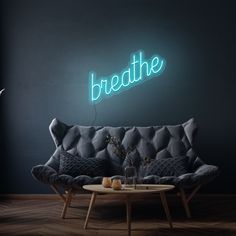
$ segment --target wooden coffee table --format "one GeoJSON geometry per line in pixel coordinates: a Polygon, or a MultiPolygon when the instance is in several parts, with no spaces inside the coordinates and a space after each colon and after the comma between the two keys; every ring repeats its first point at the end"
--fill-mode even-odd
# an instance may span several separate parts
{"type": "Polygon", "coordinates": [[[126,200],[126,213],[127,217],[128,235],[130,236],[131,234],[131,200],[133,196],[138,197],[144,195],[152,194],[155,193],[159,193],[163,207],[165,211],[166,216],[169,223],[170,228],[172,229],[173,227],[170,214],[169,209],[166,198],[165,193],[167,191],[174,189],[174,185],[137,185],[136,189],[126,188],[122,188],[122,190],[114,190],[111,188],[105,188],[101,185],[84,185],[83,187],[84,189],[92,192],[92,194],[87,214],[84,226],[84,229],[88,228],[87,227],[90,214],[96,199],[96,196],[100,194],[116,194],[124,195],[126,200]]]}

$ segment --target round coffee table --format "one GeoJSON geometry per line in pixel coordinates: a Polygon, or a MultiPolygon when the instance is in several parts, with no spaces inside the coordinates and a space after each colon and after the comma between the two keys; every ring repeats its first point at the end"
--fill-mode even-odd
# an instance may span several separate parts
{"type": "Polygon", "coordinates": [[[88,224],[89,217],[97,196],[99,194],[116,194],[125,195],[126,203],[126,212],[127,217],[128,235],[130,236],[131,234],[131,201],[130,201],[132,197],[133,196],[137,197],[138,196],[156,193],[159,193],[163,207],[165,211],[166,216],[169,223],[170,228],[174,228],[173,227],[170,214],[169,209],[166,198],[165,193],[167,191],[174,189],[174,185],[161,185],[157,184],[159,185],[136,185],[136,189],[130,188],[123,188],[120,190],[114,190],[111,188],[105,188],[101,185],[84,185],[83,187],[84,189],[92,192],[92,194],[87,214],[84,226],[84,229],[86,229],[88,224]]]}

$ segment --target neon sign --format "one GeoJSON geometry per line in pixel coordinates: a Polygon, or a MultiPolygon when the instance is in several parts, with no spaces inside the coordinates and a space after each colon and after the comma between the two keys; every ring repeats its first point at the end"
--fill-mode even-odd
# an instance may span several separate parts
{"type": "Polygon", "coordinates": [[[100,102],[104,98],[112,96],[130,88],[138,85],[148,80],[161,74],[165,68],[165,60],[157,55],[152,56],[149,60],[145,60],[143,51],[138,51],[138,52],[131,54],[130,61],[127,68],[120,72],[121,73],[116,73],[109,76],[107,78],[103,77],[99,79],[96,76],[95,72],[89,72],[89,93],[91,103],[100,102]]]}

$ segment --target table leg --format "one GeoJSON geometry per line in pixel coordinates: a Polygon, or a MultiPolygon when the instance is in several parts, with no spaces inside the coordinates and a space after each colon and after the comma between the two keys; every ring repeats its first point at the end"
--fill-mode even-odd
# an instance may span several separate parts
{"type": "Polygon", "coordinates": [[[167,219],[169,223],[171,229],[173,229],[172,221],[171,218],[168,205],[167,202],[165,192],[160,192],[160,196],[162,204],[164,208],[167,219]]]}
{"type": "Polygon", "coordinates": [[[87,227],[88,221],[90,214],[91,211],[93,207],[94,203],[96,199],[96,195],[98,195],[96,193],[92,193],[91,199],[90,202],[89,207],[86,218],[84,226],[84,229],[88,228],[87,227]]]}
{"type": "Polygon", "coordinates": [[[128,232],[128,236],[132,235],[131,234],[131,203],[129,197],[127,197],[126,200],[126,212],[127,220],[128,232]]]}

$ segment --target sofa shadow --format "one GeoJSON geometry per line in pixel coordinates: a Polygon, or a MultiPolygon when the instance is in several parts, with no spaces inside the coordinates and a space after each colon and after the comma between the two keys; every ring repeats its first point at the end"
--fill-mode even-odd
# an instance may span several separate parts
{"type": "MultiPolygon", "coordinates": [[[[133,228],[132,227],[131,232],[142,232],[143,236],[155,236],[159,235],[164,236],[193,236],[205,235],[207,231],[207,235],[219,235],[223,236],[224,235],[231,236],[235,236],[236,234],[236,230],[232,230],[218,227],[206,227],[202,228],[196,227],[190,227],[188,228],[184,227],[180,227],[171,229],[167,226],[168,227],[159,226],[155,226],[157,227],[147,228],[133,228]]],[[[87,229],[87,231],[91,230],[98,231],[117,231],[122,232],[122,233],[127,231],[127,228],[120,228],[112,227],[110,228],[90,226],[87,229]]]]}
{"type": "MultiPolygon", "coordinates": [[[[181,207],[181,203],[176,202],[169,206],[171,214],[172,221],[178,223],[194,223],[199,222],[206,223],[217,222],[234,223],[236,209],[232,209],[231,204],[223,209],[220,207],[210,205],[210,202],[206,208],[203,204],[200,208],[197,203],[193,203],[191,209],[192,214],[192,218],[188,219],[182,206],[181,207]]],[[[143,204],[141,201],[136,203],[132,204],[132,211],[131,216],[133,221],[146,220],[152,220],[159,221],[166,220],[166,218],[163,207],[160,203],[143,204]]],[[[90,219],[102,219],[110,221],[111,220],[126,219],[126,212],[125,203],[120,202],[108,204],[105,203],[101,204],[95,205],[91,213],[90,219]]],[[[89,207],[82,207],[86,211],[89,207]]],[[[81,209],[79,206],[77,210],[81,209]]]]}

